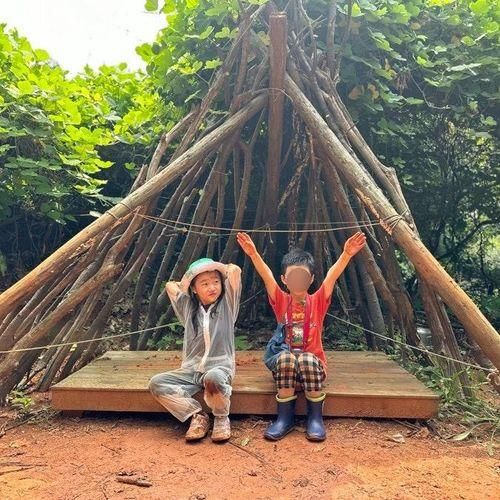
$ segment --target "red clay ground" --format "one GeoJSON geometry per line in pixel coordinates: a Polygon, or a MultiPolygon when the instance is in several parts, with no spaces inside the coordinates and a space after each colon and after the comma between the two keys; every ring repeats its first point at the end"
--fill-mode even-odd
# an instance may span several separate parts
{"type": "MultiPolygon", "coordinates": [[[[223,499],[241,498],[264,499],[288,498],[379,499],[500,499],[500,460],[487,454],[487,443],[445,441],[430,434],[425,426],[413,428],[394,421],[343,419],[329,419],[327,423],[329,435],[325,443],[308,443],[302,426],[278,443],[266,442],[261,435],[268,421],[255,418],[234,418],[232,442],[216,446],[208,438],[199,444],[186,444],[183,439],[184,426],[167,415],[94,414],[78,419],[56,416],[10,429],[0,439],[0,496],[2,500],[19,499],[223,499]],[[153,484],[150,488],[117,482],[117,476],[143,479],[153,484]],[[404,437],[404,443],[396,442],[398,433],[404,437]]],[[[0,427],[12,425],[12,411],[0,411],[0,427]]]]}

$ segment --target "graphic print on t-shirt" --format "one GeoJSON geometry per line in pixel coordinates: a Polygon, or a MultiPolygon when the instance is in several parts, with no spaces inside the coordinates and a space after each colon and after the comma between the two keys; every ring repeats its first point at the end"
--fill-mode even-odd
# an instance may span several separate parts
{"type": "MultiPolygon", "coordinates": [[[[304,330],[305,312],[305,304],[296,303],[292,301],[291,314],[291,325],[289,322],[287,325],[289,335],[290,343],[291,347],[302,347],[303,345],[304,330]]],[[[290,322],[290,318],[287,318],[287,321],[290,322]]]]}

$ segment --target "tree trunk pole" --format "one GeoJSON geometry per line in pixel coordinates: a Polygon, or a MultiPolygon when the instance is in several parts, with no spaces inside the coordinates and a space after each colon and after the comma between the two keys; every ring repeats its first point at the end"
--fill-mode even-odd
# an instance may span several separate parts
{"type": "MultiPolygon", "coordinates": [[[[265,215],[266,221],[274,230],[278,220],[278,210],[280,170],[283,133],[284,87],[287,53],[287,18],[285,13],[272,13],[269,18],[270,52],[270,72],[268,116],[268,146],[267,169],[266,204],[265,215]]],[[[267,257],[272,268],[275,256],[275,246],[272,242],[269,247],[267,257]]]]}
{"type": "MultiPolygon", "coordinates": [[[[442,298],[461,322],[468,333],[477,343],[496,368],[500,369],[500,336],[475,304],[438,262],[405,221],[401,219],[390,232],[394,240],[405,253],[418,271],[426,278],[433,288],[442,298]]],[[[378,220],[384,220],[388,217],[398,215],[383,193],[365,169],[357,163],[343,146],[314,107],[290,77],[285,75],[285,89],[295,108],[323,148],[328,157],[338,168],[343,178],[358,195],[378,220]]]]}
{"type": "Polygon", "coordinates": [[[254,99],[231,117],[219,127],[208,134],[164,169],[105,213],[90,225],[76,235],[28,274],[0,295],[0,318],[4,317],[12,307],[25,297],[30,295],[42,284],[62,271],[66,265],[68,258],[76,253],[85,251],[84,245],[96,236],[155,195],[159,194],[168,184],[205,156],[209,150],[213,149],[234,133],[234,129],[242,125],[265,106],[268,96],[263,94],[254,99]]]}

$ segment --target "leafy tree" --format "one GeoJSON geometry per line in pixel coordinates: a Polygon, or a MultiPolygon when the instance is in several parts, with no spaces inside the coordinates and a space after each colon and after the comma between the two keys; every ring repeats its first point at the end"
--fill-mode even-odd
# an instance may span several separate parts
{"type": "Polygon", "coordinates": [[[3,233],[13,236],[2,240],[4,269],[14,267],[14,261],[28,267],[60,243],[66,236],[62,230],[65,224],[70,223],[68,235],[87,223],[88,219],[81,221],[76,216],[87,214],[91,208],[97,209],[108,201],[105,189],[110,169],[122,172],[122,185],[109,190],[115,196],[119,196],[125,191],[136,171],[136,166],[142,164],[160,132],[175,123],[167,118],[176,112],[172,106],[164,105],[143,75],[128,71],[124,63],[115,67],[102,66],[98,71],[87,68],[79,75],[71,77],[51,59],[46,51],[33,48],[28,40],[14,31],[9,32],[4,25],[0,25],[0,223],[3,233]]]}

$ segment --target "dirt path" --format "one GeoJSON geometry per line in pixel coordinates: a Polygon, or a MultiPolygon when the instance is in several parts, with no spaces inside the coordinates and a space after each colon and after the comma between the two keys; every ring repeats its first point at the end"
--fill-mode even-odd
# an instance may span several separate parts
{"type": "Polygon", "coordinates": [[[469,442],[448,442],[429,435],[426,428],[410,436],[411,429],[394,421],[328,419],[328,440],[324,443],[308,443],[302,426],[279,443],[266,442],[261,435],[268,420],[252,419],[233,419],[233,444],[214,445],[209,439],[197,444],[186,444],[183,439],[183,426],[167,415],[86,414],[82,419],[73,419],[58,416],[45,422],[24,425],[8,431],[0,440],[0,496],[2,500],[19,499],[220,499],[243,498],[262,499],[272,498],[397,499],[500,499],[500,461],[487,455],[485,444],[469,442]],[[121,472],[122,476],[145,478],[153,484],[147,488],[118,482],[116,478],[121,472]],[[390,440],[396,434],[404,436],[404,444],[390,440]]]}

